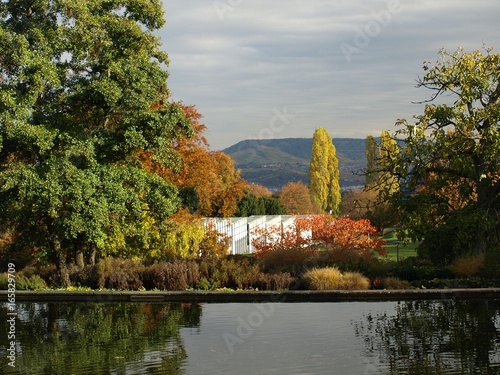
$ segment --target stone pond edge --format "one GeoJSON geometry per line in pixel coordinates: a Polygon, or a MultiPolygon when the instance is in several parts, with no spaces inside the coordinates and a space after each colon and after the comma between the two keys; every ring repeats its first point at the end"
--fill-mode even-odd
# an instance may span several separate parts
{"type": "MultiPolygon", "coordinates": [[[[170,302],[187,303],[227,303],[244,302],[248,303],[257,302],[350,302],[416,300],[439,300],[500,299],[500,288],[470,288],[466,289],[415,289],[401,290],[325,291],[296,290],[286,291],[140,291],[34,291],[15,291],[15,302],[75,302],[79,303],[120,302],[149,302],[166,303],[170,302]]],[[[2,289],[0,301],[7,302],[9,295],[8,291],[2,289]]]]}

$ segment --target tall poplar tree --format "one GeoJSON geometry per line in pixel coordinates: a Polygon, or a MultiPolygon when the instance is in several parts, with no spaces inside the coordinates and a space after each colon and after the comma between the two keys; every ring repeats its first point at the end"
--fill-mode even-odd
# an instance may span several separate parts
{"type": "Polygon", "coordinates": [[[174,138],[193,132],[179,107],[167,103],[166,70],[167,55],[160,50],[160,41],[153,33],[164,25],[162,5],[159,0],[107,0],[81,1],[59,0],[8,0],[0,2],[0,233],[10,232],[15,234],[15,246],[20,249],[31,248],[35,256],[55,263],[60,271],[62,285],[69,285],[66,262],[77,254],[89,256],[96,253],[125,255],[148,248],[161,237],[162,223],[179,205],[177,189],[160,177],[143,168],[138,157],[139,150],[149,150],[156,163],[173,166],[177,158],[171,147],[174,138]]]}
{"type": "Polygon", "coordinates": [[[340,178],[339,164],[338,159],[336,155],[336,149],[331,140],[330,145],[328,149],[328,161],[329,175],[330,173],[328,188],[329,188],[329,192],[327,204],[327,211],[331,211],[333,215],[338,215],[340,212],[341,201],[340,178]]]}
{"type": "Polygon", "coordinates": [[[372,186],[377,183],[378,179],[378,147],[377,143],[372,135],[368,135],[366,138],[366,144],[365,148],[366,160],[367,161],[365,186],[368,187],[372,186]]]}
{"type": "Polygon", "coordinates": [[[390,135],[389,131],[384,130],[381,134],[380,147],[380,171],[378,174],[379,185],[381,190],[389,194],[393,194],[399,191],[399,178],[390,170],[392,166],[395,166],[395,162],[398,158],[399,152],[399,148],[395,139],[390,135]]]}
{"type": "Polygon", "coordinates": [[[309,175],[309,180],[311,195],[318,206],[323,210],[330,211],[335,215],[339,213],[341,200],[340,185],[340,175],[338,165],[338,160],[336,156],[336,150],[333,144],[332,139],[326,129],[322,128],[317,128],[313,136],[311,160],[309,175]]]}

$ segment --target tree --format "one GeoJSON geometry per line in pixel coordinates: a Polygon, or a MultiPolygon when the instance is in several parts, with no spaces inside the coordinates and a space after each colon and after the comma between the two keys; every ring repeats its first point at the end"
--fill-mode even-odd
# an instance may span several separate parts
{"type": "Polygon", "coordinates": [[[424,239],[424,245],[430,256],[437,262],[447,263],[460,254],[466,252],[490,254],[498,259],[500,231],[499,209],[500,175],[498,169],[500,153],[500,69],[500,54],[495,54],[489,49],[484,53],[477,51],[467,53],[460,49],[453,53],[442,50],[437,64],[424,63],[425,76],[417,81],[419,86],[432,90],[432,95],[426,103],[423,114],[416,117],[416,124],[411,124],[404,119],[397,122],[402,128],[396,134],[405,138],[405,146],[395,160],[387,165],[403,183],[401,191],[392,191],[393,204],[403,209],[405,226],[413,237],[424,239]],[[442,95],[446,95],[446,104],[434,104],[442,95]]]}
{"type": "Polygon", "coordinates": [[[341,198],[340,179],[340,175],[339,164],[338,159],[336,155],[336,147],[331,142],[328,149],[328,165],[330,174],[330,178],[328,186],[329,192],[326,210],[334,215],[338,215],[340,212],[341,198]]]}
{"type": "Polygon", "coordinates": [[[281,201],[285,207],[286,213],[291,214],[308,214],[317,213],[321,211],[316,205],[313,200],[310,191],[306,185],[300,181],[298,182],[291,182],[287,184],[283,187],[279,196],[281,201]]]}
{"type": "Polygon", "coordinates": [[[373,136],[370,135],[366,137],[366,146],[365,151],[367,163],[366,172],[366,176],[365,186],[368,187],[372,186],[377,183],[378,179],[378,145],[373,136]]]}
{"type": "Polygon", "coordinates": [[[147,151],[140,156],[146,166],[184,191],[191,192],[189,196],[192,200],[197,197],[197,204],[191,203],[190,208],[197,207],[195,212],[204,216],[214,216],[229,217],[234,215],[237,210],[237,203],[243,196],[248,184],[240,175],[240,171],[235,169],[233,160],[227,155],[218,151],[211,151],[204,135],[206,126],[199,122],[202,116],[194,106],[190,106],[179,103],[180,107],[194,130],[194,135],[179,137],[173,148],[180,156],[181,164],[179,169],[158,167],[147,151]]]}
{"type": "Polygon", "coordinates": [[[356,220],[362,219],[366,219],[370,208],[377,199],[377,193],[374,189],[369,190],[361,189],[352,189],[344,192],[342,199],[342,205],[341,207],[342,215],[350,218],[356,220]]]}
{"type": "Polygon", "coordinates": [[[235,216],[242,217],[246,217],[254,215],[280,215],[286,213],[286,209],[280,199],[273,197],[262,196],[258,197],[248,192],[247,195],[241,199],[238,203],[238,210],[235,216]]]}
{"type": "Polygon", "coordinates": [[[285,208],[282,202],[279,198],[275,197],[262,197],[258,199],[263,200],[265,209],[265,214],[268,215],[282,215],[287,213],[285,208]]]}
{"type": "Polygon", "coordinates": [[[272,192],[266,187],[265,186],[253,183],[251,185],[250,183],[249,191],[250,193],[257,197],[272,197],[272,192]]]}
{"type": "Polygon", "coordinates": [[[388,131],[384,130],[381,134],[380,144],[379,171],[377,174],[378,180],[378,184],[377,188],[380,189],[389,194],[393,194],[399,190],[399,180],[397,175],[391,169],[397,159],[399,152],[398,144],[388,131]]]}
{"type": "Polygon", "coordinates": [[[16,248],[30,246],[38,258],[55,262],[60,272],[62,285],[70,284],[66,264],[69,257],[83,253],[89,259],[97,252],[129,251],[138,255],[161,236],[164,220],[177,209],[179,202],[177,189],[158,176],[144,169],[137,158],[139,150],[147,150],[156,164],[174,168],[178,158],[171,146],[173,139],[192,134],[191,126],[178,106],[167,101],[166,79],[168,74],[164,67],[168,56],[160,50],[160,41],[153,33],[164,25],[162,5],[158,0],[71,2],[37,1],[2,1],[0,8],[0,232],[11,231],[16,234],[16,248]]]}
{"type": "Polygon", "coordinates": [[[309,181],[311,194],[316,204],[323,210],[330,211],[335,215],[339,213],[341,200],[340,185],[340,174],[338,166],[338,160],[336,156],[336,151],[331,138],[325,128],[318,128],[315,132],[313,138],[311,161],[309,173],[309,181]]]}
{"type": "Polygon", "coordinates": [[[248,193],[246,196],[241,199],[238,203],[238,210],[236,214],[237,217],[246,217],[254,215],[265,215],[264,201],[252,194],[248,193]]]}

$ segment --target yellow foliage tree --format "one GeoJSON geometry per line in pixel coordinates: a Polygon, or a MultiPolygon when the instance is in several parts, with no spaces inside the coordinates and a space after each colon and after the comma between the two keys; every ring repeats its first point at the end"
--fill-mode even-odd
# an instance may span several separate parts
{"type": "Polygon", "coordinates": [[[310,169],[309,172],[309,183],[311,194],[316,204],[324,211],[330,211],[336,215],[339,213],[341,201],[340,184],[340,178],[338,160],[336,156],[336,151],[331,138],[326,129],[322,128],[318,128],[315,132],[313,138],[310,169]]]}
{"type": "Polygon", "coordinates": [[[381,134],[380,147],[380,155],[381,171],[378,175],[379,181],[379,188],[391,194],[393,194],[399,191],[399,181],[397,176],[389,170],[389,166],[395,164],[394,161],[397,160],[399,153],[399,149],[396,140],[390,135],[389,131],[384,130],[381,134]]]}

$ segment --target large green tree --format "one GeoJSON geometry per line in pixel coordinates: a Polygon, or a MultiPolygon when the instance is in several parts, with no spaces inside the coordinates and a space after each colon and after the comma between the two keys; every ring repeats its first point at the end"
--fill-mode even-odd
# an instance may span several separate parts
{"type": "Polygon", "coordinates": [[[313,137],[312,148],[311,161],[309,173],[309,182],[311,194],[317,205],[323,210],[330,211],[335,215],[339,213],[341,201],[340,182],[340,175],[338,161],[336,154],[336,150],[331,138],[327,130],[323,128],[316,129],[313,137]]]}
{"type": "Polygon", "coordinates": [[[16,234],[16,247],[34,249],[36,256],[56,263],[60,271],[62,284],[69,284],[66,268],[68,257],[81,253],[139,251],[151,246],[160,236],[163,221],[177,209],[179,202],[177,190],[163,179],[145,170],[137,156],[140,149],[151,152],[156,163],[174,166],[178,158],[172,150],[172,139],[192,131],[180,108],[167,102],[166,69],[167,55],[160,50],[160,41],[153,33],[164,24],[162,6],[158,0],[97,0],[77,2],[68,0],[12,0],[0,2],[0,232],[10,231],[16,234]]]}
{"type": "Polygon", "coordinates": [[[424,64],[425,75],[419,81],[419,86],[432,90],[432,95],[426,104],[423,114],[416,117],[417,121],[411,124],[405,120],[398,121],[402,128],[397,134],[405,139],[404,149],[392,165],[403,182],[401,191],[392,193],[395,201],[404,211],[404,224],[414,236],[424,240],[424,249],[437,261],[446,263],[464,252],[480,253],[485,252],[494,257],[499,258],[500,230],[500,176],[499,172],[500,146],[500,54],[495,54],[490,50],[467,53],[460,49],[453,53],[441,51],[439,60],[433,65],[429,63],[424,64]],[[444,96],[441,104],[434,103],[444,96]]]}

